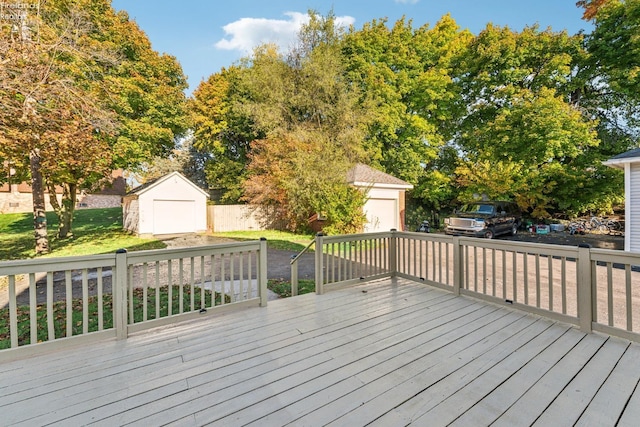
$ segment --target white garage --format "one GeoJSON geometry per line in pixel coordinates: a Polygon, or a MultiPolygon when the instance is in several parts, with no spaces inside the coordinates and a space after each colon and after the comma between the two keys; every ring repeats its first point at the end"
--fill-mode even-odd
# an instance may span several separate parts
{"type": "Polygon", "coordinates": [[[392,229],[404,230],[405,198],[405,192],[414,186],[395,177],[362,164],[358,164],[349,171],[348,178],[349,183],[367,193],[368,199],[364,207],[364,211],[367,221],[364,228],[364,232],[375,232],[388,231],[392,229]]]}
{"type": "Polygon", "coordinates": [[[636,148],[613,157],[604,163],[605,165],[625,171],[625,243],[624,250],[632,252],[640,252],[640,148],[636,148]]]}
{"type": "Polygon", "coordinates": [[[125,229],[140,235],[159,235],[203,232],[207,229],[206,214],[208,194],[184,176],[178,172],[173,172],[156,180],[147,183],[134,189],[123,198],[123,225],[125,229]]]}

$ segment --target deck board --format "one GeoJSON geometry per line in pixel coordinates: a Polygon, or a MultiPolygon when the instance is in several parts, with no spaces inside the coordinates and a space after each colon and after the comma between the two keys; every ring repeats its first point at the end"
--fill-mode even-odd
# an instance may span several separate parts
{"type": "Polygon", "coordinates": [[[386,279],[320,295],[313,294],[269,302],[269,306],[221,314],[169,327],[139,333],[123,341],[107,341],[76,349],[69,349],[21,361],[0,364],[0,408],[3,424],[18,425],[225,425],[376,425],[380,426],[417,425],[514,425],[549,424],[634,425],[639,414],[640,345],[623,340],[583,333],[570,326],[505,307],[496,306],[409,281],[386,279]]]}

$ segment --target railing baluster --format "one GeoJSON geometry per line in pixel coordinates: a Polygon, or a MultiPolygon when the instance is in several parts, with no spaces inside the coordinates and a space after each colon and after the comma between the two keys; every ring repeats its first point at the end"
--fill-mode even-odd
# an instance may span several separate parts
{"type": "Polygon", "coordinates": [[[104,331],[104,295],[103,272],[103,267],[98,267],[96,272],[97,276],[96,280],[97,284],[97,296],[98,318],[98,331],[104,331]]]}
{"type": "Polygon", "coordinates": [[[89,330],[89,302],[88,279],[88,272],[86,268],[82,270],[82,307],[83,305],[82,314],[83,334],[87,334],[89,330]]]}
{"type": "Polygon", "coordinates": [[[609,262],[606,264],[607,268],[607,290],[608,312],[608,322],[609,326],[614,326],[614,321],[613,298],[614,298],[613,291],[612,263],[609,262]]]}
{"type": "Polygon", "coordinates": [[[529,305],[529,286],[528,263],[528,255],[527,251],[523,251],[523,275],[524,297],[525,305],[529,305]]]}
{"type": "Polygon", "coordinates": [[[53,286],[54,282],[53,277],[53,272],[49,271],[47,274],[46,295],[47,303],[47,334],[48,340],[55,340],[55,330],[54,299],[54,290],[53,286]]]}
{"type": "Polygon", "coordinates": [[[73,334],[73,304],[72,285],[72,281],[71,270],[65,270],[65,278],[66,314],[66,337],[71,337],[73,334]]]}
{"type": "Polygon", "coordinates": [[[540,255],[536,252],[535,259],[536,281],[536,307],[540,308],[541,306],[541,291],[540,270],[540,255]]]}
{"type": "Polygon", "coordinates": [[[477,246],[473,245],[473,257],[474,269],[473,273],[474,281],[474,292],[478,292],[478,263],[477,246]]]}
{"type": "Polygon", "coordinates": [[[562,310],[562,314],[567,314],[567,294],[566,271],[566,257],[561,257],[561,288],[562,310]]]}
{"type": "MultiPolygon", "coordinates": [[[[497,264],[496,249],[492,249],[492,284],[493,294],[495,297],[497,290],[497,264]]],[[[502,295],[503,299],[507,297],[504,295],[502,295]]]]}
{"type": "Polygon", "coordinates": [[[501,251],[502,259],[502,276],[503,298],[506,299],[508,298],[507,289],[507,278],[506,263],[507,265],[506,256],[506,252],[503,248],[501,251]]]}
{"type": "Polygon", "coordinates": [[[155,315],[155,319],[159,319],[160,317],[160,268],[159,261],[155,261],[155,310],[156,314],[155,315]]]}
{"type": "Polygon", "coordinates": [[[184,260],[181,256],[181,258],[179,258],[179,275],[178,279],[179,293],[178,298],[179,300],[178,305],[178,309],[180,314],[184,313],[184,287],[183,276],[184,260]]]}
{"type": "Polygon", "coordinates": [[[548,285],[549,299],[548,297],[549,310],[552,311],[554,310],[554,306],[553,301],[554,303],[553,274],[553,257],[549,255],[548,257],[547,255],[548,281],[548,285]]]}
{"type": "Polygon", "coordinates": [[[38,342],[37,335],[37,296],[35,274],[30,272],[29,277],[29,299],[30,333],[30,343],[33,344],[38,342]]]}
{"type": "Polygon", "coordinates": [[[514,303],[518,302],[518,289],[517,284],[518,286],[517,276],[518,272],[517,263],[517,251],[513,250],[515,251],[510,252],[512,253],[512,277],[513,297],[513,301],[514,303]]]}
{"type": "Polygon", "coordinates": [[[168,259],[167,262],[167,316],[172,316],[173,308],[173,276],[173,270],[172,259],[168,259]]]}
{"type": "Polygon", "coordinates": [[[144,322],[148,320],[148,286],[149,288],[148,279],[148,263],[142,263],[142,270],[143,276],[142,283],[143,299],[142,304],[143,310],[143,314],[142,318],[144,322]]]}
{"type": "Polygon", "coordinates": [[[632,298],[632,286],[631,269],[631,265],[627,264],[625,266],[625,285],[626,293],[625,297],[626,307],[626,314],[627,322],[626,327],[628,331],[633,331],[633,321],[632,298]]]}
{"type": "Polygon", "coordinates": [[[195,305],[195,257],[191,255],[190,260],[190,277],[189,281],[190,287],[190,300],[189,311],[194,311],[196,310],[195,305]]]}
{"type": "Polygon", "coordinates": [[[436,280],[436,271],[437,269],[436,258],[435,241],[431,241],[431,257],[432,263],[431,276],[431,280],[435,282],[436,280]]]}
{"type": "Polygon", "coordinates": [[[127,270],[128,282],[128,290],[129,300],[128,302],[129,324],[135,324],[134,309],[134,284],[133,275],[134,271],[133,266],[129,266],[127,270]]]}
{"type": "Polygon", "coordinates": [[[235,276],[235,265],[234,267],[235,253],[234,255],[233,253],[229,255],[229,280],[230,294],[231,302],[235,302],[237,301],[236,294],[236,286],[234,278],[235,276]]]}
{"type": "Polygon", "coordinates": [[[487,285],[487,265],[486,248],[482,247],[482,284],[483,294],[487,293],[486,283],[487,285]]]}
{"type": "Polygon", "coordinates": [[[17,316],[17,307],[16,288],[15,275],[8,275],[9,286],[9,301],[10,323],[10,329],[11,347],[14,348],[18,347],[19,343],[19,338],[17,316]]]}

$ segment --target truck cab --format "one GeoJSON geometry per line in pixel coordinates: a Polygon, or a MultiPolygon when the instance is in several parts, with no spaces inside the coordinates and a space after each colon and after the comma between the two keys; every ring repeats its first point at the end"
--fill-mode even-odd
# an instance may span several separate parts
{"type": "Polygon", "coordinates": [[[520,211],[515,203],[499,201],[483,201],[468,204],[455,211],[455,214],[444,220],[445,226],[445,233],[449,235],[458,235],[476,237],[482,237],[490,239],[500,235],[508,234],[513,235],[517,234],[521,221],[522,216],[520,211]]]}

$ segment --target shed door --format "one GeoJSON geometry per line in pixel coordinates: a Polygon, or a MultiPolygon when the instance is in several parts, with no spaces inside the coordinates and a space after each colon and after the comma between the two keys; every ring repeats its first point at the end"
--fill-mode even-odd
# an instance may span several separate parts
{"type": "Polygon", "coordinates": [[[369,199],[366,203],[364,209],[367,220],[367,224],[365,224],[365,232],[380,232],[398,228],[397,220],[398,216],[396,199],[369,199]]]}
{"type": "Polygon", "coordinates": [[[196,232],[195,209],[196,204],[194,200],[153,200],[154,221],[153,234],[171,234],[192,232],[196,232]]]}

